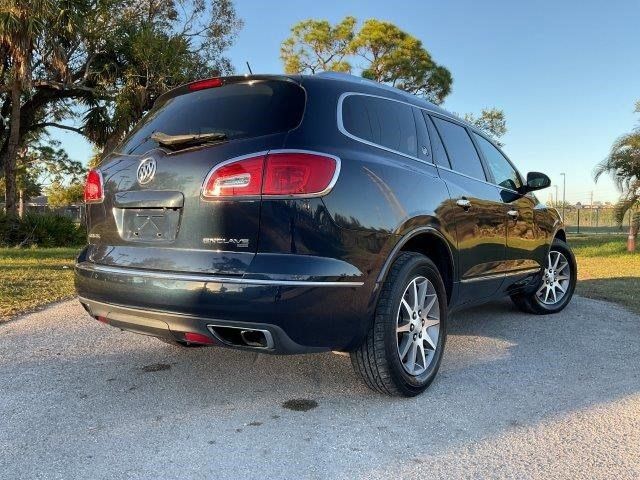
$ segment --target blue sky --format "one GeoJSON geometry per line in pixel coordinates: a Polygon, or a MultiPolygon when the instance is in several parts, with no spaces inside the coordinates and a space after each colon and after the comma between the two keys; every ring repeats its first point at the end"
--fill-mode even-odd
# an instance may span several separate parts
{"type": "MultiPolygon", "coordinates": [[[[588,1],[433,1],[418,0],[368,1],[305,0],[273,2],[236,0],[236,9],[245,24],[234,45],[228,53],[239,73],[246,73],[245,61],[249,61],[254,73],[277,73],[283,71],[278,49],[294,23],[307,18],[321,18],[335,22],[347,15],[353,15],[361,21],[372,17],[390,21],[420,39],[436,61],[450,69],[454,79],[452,94],[445,100],[444,108],[458,113],[478,112],[484,107],[494,106],[505,110],[509,132],[503,139],[505,150],[522,172],[537,170],[545,172],[562,188],[561,172],[567,172],[567,200],[585,202],[593,191],[595,200],[616,200],[617,194],[610,180],[604,177],[595,185],[591,176],[595,164],[605,157],[614,139],[638,125],[640,115],[633,113],[635,101],[640,100],[640,27],[640,2],[631,0],[602,2],[588,1]]],[[[84,161],[91,155],[91,147],[74,133],[57,134],[73,158],[84,161]]],[[[539,196],[547,201],[549,190],[539,196]]]]}

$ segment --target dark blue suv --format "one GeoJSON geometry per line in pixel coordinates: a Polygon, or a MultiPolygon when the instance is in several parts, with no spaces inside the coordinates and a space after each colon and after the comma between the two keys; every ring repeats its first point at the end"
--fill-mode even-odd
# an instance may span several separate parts
{"type": "Polygon", "coordinates": [[[549,186],[549,177],[535,171],[523,177],[490,138],[470,125],[421,98],[363,79],[339,73],[313,76],[257,75],[206,79],[176,88],[158,98],[154,107],[102,164],[88,174],[85,193],[89,245],[80,253],[75,270],[77,292],[84,307],[94,318],[119,328],[154,336],[184,347],[215,345],[279,354],[333,351],[349,352],[355,369],[371,388],[384,393],[410,396],[423,392],[437,373],[445,344],[448,316],[452,311],[508,295],[524,311],[539,314],[559,312],[570,301],[576,284],[576,265],[559,214],[541,204],[532,192],[549,186]]]}

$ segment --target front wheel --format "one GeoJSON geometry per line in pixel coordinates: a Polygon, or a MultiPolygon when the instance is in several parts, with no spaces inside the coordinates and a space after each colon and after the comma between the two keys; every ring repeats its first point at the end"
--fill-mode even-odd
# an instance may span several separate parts
{"type": "Polygon", "coordinates": [[[374,322],[363,344],[350,355],[355,370],[372,390],[391,395],[414,396],[425,390],[434,379],[439,367],[445,345],[447,317],[447,298],[442,278],[435,264],[426,256],[412,252],[404,252],[396,259],[382,287],[375,314],[374,322]]]}
{"type": "Polygon", "coordinates": [[[568,244],[561,240],[555,239],[550,248],[538,288],[533,293],[515,295],[511,297],[515,305],[520,309],[528,313],[543,314],[557,313],[565,308],[572,298],[577,283],[577,267],[575,257],[568,244]]]}

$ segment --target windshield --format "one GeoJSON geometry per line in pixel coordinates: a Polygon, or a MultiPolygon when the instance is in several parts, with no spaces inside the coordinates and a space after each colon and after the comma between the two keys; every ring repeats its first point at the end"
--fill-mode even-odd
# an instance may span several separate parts
{"type": "Polygon", "coordinates": [[[168,135],[188,135],[214,133],[222,133],[230,140],[285,132],[294,128],[300,123],[303,114],[305,102],[305,93],[301,87],[291,82],[279,80],[250,80],[240,83],[235,83],[176,96],[155,107],[144,117],[123,142],[118,150],[127,154],[141,154],[158,146],[158,142],[151,137],[155,131],[168,135]]]}

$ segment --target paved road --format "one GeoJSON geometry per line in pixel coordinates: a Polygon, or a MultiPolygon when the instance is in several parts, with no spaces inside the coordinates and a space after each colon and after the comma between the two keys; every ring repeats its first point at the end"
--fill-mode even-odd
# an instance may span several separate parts
{"type": "Polygon", "coordinates": [[[451,322],[449,341],[440,375],[427,393],[416,399],[391,399],[368,391],[356,380],[348,358],[330,354],[289,357],[264,356],[214,348],[191,350],[178,349],[151,338],[120,332],[90,319],[75,301],[65,302],[0,326],[0,479],[70,479],[373,478],[616,478],[640,479],[640,317],[606,303],[577,298],[562,314],[540,318],[519,313],[504,301],[457,315],[451,322]],[[302,412],[282,407],[289,400],[306,400],[300,405],[318,406],[302,412]]]}

